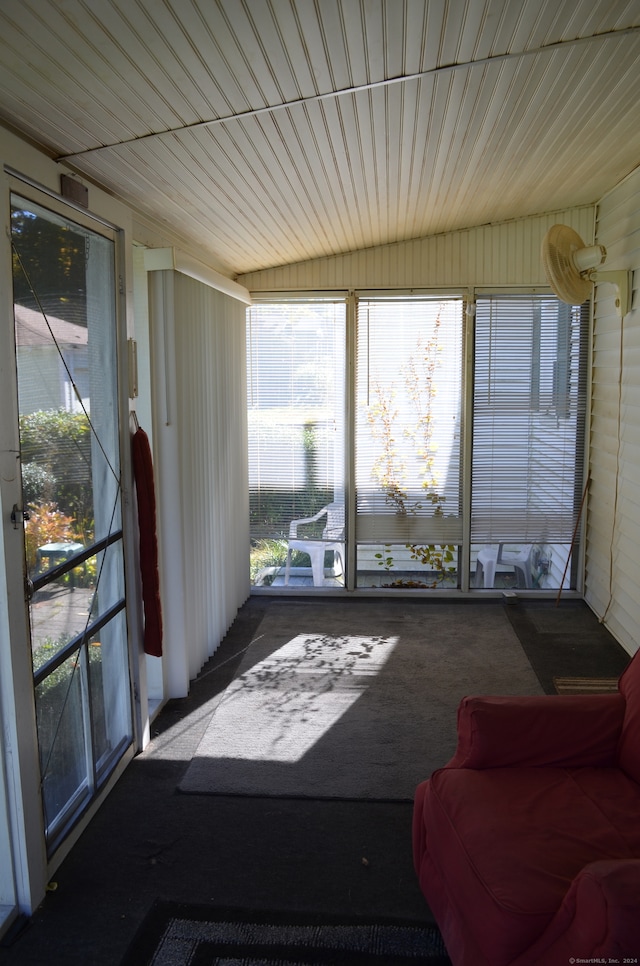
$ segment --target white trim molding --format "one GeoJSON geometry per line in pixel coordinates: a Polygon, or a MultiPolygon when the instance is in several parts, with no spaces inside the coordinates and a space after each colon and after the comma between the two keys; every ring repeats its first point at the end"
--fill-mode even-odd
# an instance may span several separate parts
{"type": "Polygon", "coordinates": [[[157,249],[146,249],[145,254],[145,270],[150,271],[174,270],[190,277],[208,286],[248,305],[252,304],[252,297],[246,288],[218,272],[192,256],[173,247],[157,249]]]}

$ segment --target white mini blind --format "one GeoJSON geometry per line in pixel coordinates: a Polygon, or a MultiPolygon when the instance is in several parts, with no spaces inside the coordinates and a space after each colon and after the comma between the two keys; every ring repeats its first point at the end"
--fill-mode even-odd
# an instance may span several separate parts
{"type": "Polygon", "coordinates": [[[585,308],[568,306],[551,296],[496,295],[477,299],[475,335],[471,539],[475,543],[571,541],[581,497],[586,396],[585,353],[588,312],[585,308]]]}
{"type": "Polygon", "coordinates": [[[362,295],[357,302],[357,365],[356,446],[357,537],[360,541],[419,542],[458,542],[462,531],[460,506],[461,478],[463,302],[461,298],[362,295]]]}
{"type": "Polygon", "coordinates": [[[253,542],[266,538],[280,538],[288,536],[290,520],[312,516],[329,502],[344,502],[346,303],[344,298],[291,298],[284,301],[257,301],[247,312],[247,384],[251,537],[253,542]]]}

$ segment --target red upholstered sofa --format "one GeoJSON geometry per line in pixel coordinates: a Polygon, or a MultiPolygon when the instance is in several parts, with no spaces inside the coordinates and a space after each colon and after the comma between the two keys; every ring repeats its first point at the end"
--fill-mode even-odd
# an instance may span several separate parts
{"type": "Polygon", "coordinates": [[[622,673],[617,693],[582,696],[503,697],[466,697],[458,710],[458,744],[454,758],[418,787],[415,798],[413,828],[414,861],[420,885],[439,926],[454,966],[568,966],[573,962],[640,963],[640,651],[622,673]]]}

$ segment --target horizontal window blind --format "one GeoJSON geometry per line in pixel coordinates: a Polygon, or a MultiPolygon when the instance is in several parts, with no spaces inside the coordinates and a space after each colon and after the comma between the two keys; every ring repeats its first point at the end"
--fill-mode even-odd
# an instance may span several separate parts
{"type": "Polygon", "coordinates": [[[462,298],[396,297],[359,297],[357,304],[356,498],[357,502],[356,530],[359,541],[418,542],[454,542],[461,537],[460,500],[460,458],[462,411],[462,298]]]}
{"type": "MultiPolygon", "coordinates": [[[[253,304],[247,312],[247,376],[251,542],[288,536],[290,520],[312,516],[330,502],[344,502],[344,414],[345,408],[346,304],[344,299],[312,298],[253,304]]],[[[326,522],[324,518],[319,521],[320,532],[326,522]]]]}
{"type": "Polygon", "coordinates": [[[589,312],[585,308],[568,306],[551,296],[500,295],[478,298],[476,306],[474,387],[471,539],[477,543],[505,541],[570,543],[574,531],[582,481],[584,426],[586,400],[584,351],[589,312]]]}

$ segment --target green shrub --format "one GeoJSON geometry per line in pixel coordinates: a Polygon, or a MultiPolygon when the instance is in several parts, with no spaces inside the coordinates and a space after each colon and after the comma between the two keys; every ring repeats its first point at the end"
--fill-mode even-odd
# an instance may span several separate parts
{"type": "Polygon", "coordinates": [[[34,504],[42,500],[52,501],[56,491],[57,485],[56,480],[52,473],[38,463],[32,462],[22,464],[22,478],[23,496],[25,505],[34,504]]]}
{"type": "MultiPolygon", "coordinates": [[[[251,583],[254,584],[262,572],[273,568],[284,569],[286,562],[288,543],[287,539],[260,539],[252,546],[250,556],[250,571],[251,583]]],[[[306,554],[293,550],[292,555],[292,566],[309,566],[309,560],[306,554]]],[[[261,581],[264,585],[271,585],[275,573],[264,575],[261,581]]]]}
{"type": "Polygon", "coordinates": [[[88,417],[83,413],[73,413],[62,410],[42,410],[20,416],[21,455],[23,467],[23,484],[28,492],[27,503],[48,502],[57,504],[60,512],[77,519],[79,529],[86,529],[93,516],[92,476],[91,471],[91,431],[88,417]]]}
{"type": "MultiPolygon", "coordinates": [[[[41,669],[49,660],[55,657],[58,653],[71,639],[70,635],[66,634],[58,639],[46,637],[34,651],[32,660],[34,673],[41,669]]],[[[71,666],[66,661],[47,677],[40,687],[45,690],[53,687],[67,680],[72,670],[71,666]]]]}

